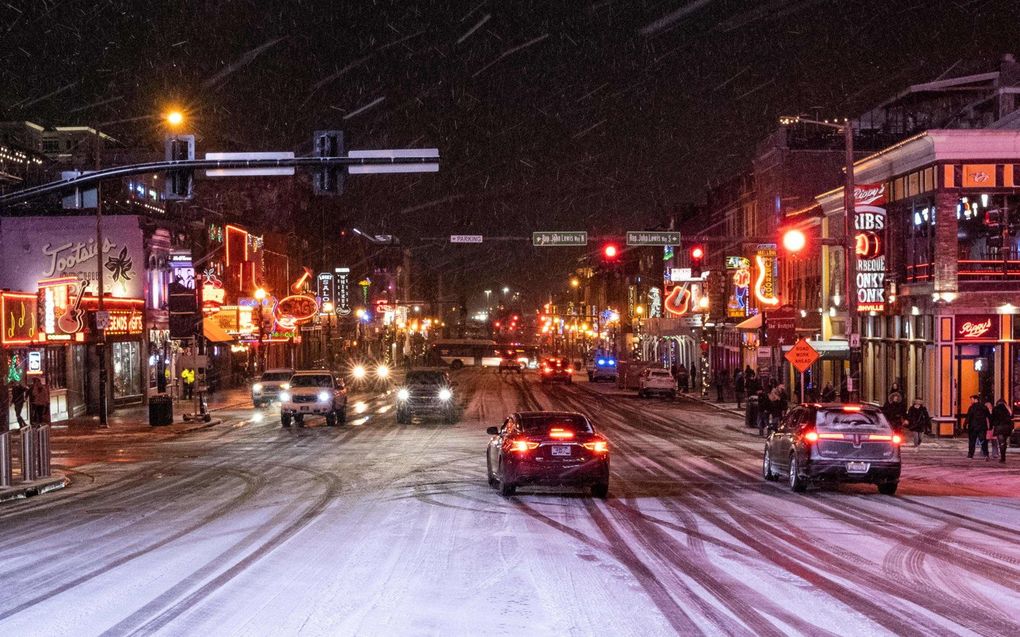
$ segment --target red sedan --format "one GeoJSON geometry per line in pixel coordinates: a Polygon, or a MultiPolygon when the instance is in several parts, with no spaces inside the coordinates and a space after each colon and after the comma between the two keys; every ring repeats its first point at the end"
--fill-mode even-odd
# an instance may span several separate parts
{"type": "Polygon", "coordinates": [[[487,449],[487,475],[490,486],[499,485],[503,496],[512,496],[518,487],[529,484],[589,486],[594,497],[606,498],[609,486],[609,441],[597,432],[589,420],[579,413],[563,412],[518,412],[508,417],[501,427],[489,427],[486,432],[492,436],[487,449]]]}

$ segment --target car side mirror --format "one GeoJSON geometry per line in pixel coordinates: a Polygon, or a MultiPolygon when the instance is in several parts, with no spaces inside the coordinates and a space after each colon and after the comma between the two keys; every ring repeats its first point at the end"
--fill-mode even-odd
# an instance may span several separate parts
{"type": "Polygon", "coordinates": [[[493,426],[487,428],[486,433],[493,436],[499,435],[499,431],[498,427],[493,426]]]}

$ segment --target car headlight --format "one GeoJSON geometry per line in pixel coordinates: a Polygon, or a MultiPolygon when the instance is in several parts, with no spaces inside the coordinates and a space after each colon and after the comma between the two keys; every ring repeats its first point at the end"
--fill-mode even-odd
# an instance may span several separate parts
{"type": "Polygon", "coordinates": [[[255,393],[260,393],[263,389],[263,385],[260,383],[255,383],[252,387],[252,391],[255,393]]]}
{"type": "Polygon", "coordinates": [[[400,388],[397,393],[397,398],[402,401],[407,401],[410,397],[410,392],[404,388],[400,388]]]}
{"type": "Polygon", "coordinates": [[[357,365],[352,368],[352,375],[355,379],[360,380],[365,378],[367,374],[366,368],[362,365],[357,365]]]}
{"type": "Polygon", "coordinates": [[[446,388],[442,388],[438,393],[438,398],[443,401],[449,401],[452,397],[452,393],[450,389],[446,388]]]}
{"type": "Polygon", "coordinates": [[[288,402],[291,400],[291,396],[288,391],[283,391],[279,393],[278,397],[281,402],[288,402]]]}
{"type": "Polygon", "coordinates": [[[283,390],[289,390],[290,388],[290,384],[288,383],[283,383],[280,385],[280,389],[283,390]]]}
{"type": "Polygon", "coordinates": [[[379,365],[376,369],[376,374],[378,378],[383,379],[388,378],[390,374],[390,370],[388,366],[384,365],[379,365]]]}
{"type": "Polygon", "coordinates": [[[330,392],[325,391],[320,391],[317,396],[319,402],[328,402],[331,398],[330,392]]]}

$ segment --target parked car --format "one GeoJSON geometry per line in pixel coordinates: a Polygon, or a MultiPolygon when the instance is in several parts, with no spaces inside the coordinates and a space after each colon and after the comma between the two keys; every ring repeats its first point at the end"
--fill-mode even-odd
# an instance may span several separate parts
{"type": "Polygon", "coordinates": [[[604,380],[614,382],[618,379],[617,363],[616,359],[610,356],[595,356],[589,363],[587,367],[588,378],[590,382],[597,382],[604,380]]]}
{"type": "Polygon", "coordinates": [[[285,427],[290,427],[292,420],[302,426],[305,416],[315,415],[324,416],[328,426],[346,422],[347,390],[343,380],[326,370],[295,371],[289,382],[290,387],[278,395],[281,405],[281,424],[285,427]]]}
{"type": "Polygon", "coordinates": [[[492,437],[487,448],[487,475],[490,486],[499,486],[503,496],[513,495],[518,487],[531,484],[548,485],[572,485],[589,487],[593,496],[603,498],[608,495],[610,454],[609,441],[596,431],[591,422],[582,414],[567,412],[521,412],[510,415],[500,427],[489,427],[486,432],[492,437]]]}
{"type": "Polygon", "coordinates": [[[280,392],[289,388],[289,380],[294,373],[293,369],[280,368],[265,370],[251,386],[251,394],[253,405],[257,408],[266,406],[277,400],[280,392]]]}
{"type": "Polygon", "coordinates": [[[407,424],[415,414],[438,415],[447,423],[454,423],[457,419],[457,408],[453,392],[453,384],[448,373],[443,369],[418,369],[407,372],[404,384],[397,390],[396,421],[400,424],[407,424]]]}
{"type": "Polygon", "coordinates": [[[776,430],[770,433],[765,443],[762,472],[765,480],[777,480],[785,474],[793,491],[802,492],[815,482],[876,484],[880,493],[890,495],[896,492],[901,471],[900,435],[895,433],[878,406],[846,404],[814,404],[794,407],[780,422],[776,430]]]}
{"type": "Polygon", "coordinates": [[[656,394],[668,396],[671,398],[675,398],[677,394],[677,388],[676,381],[669,370],[649,368],[642,371],[639,378],[639,388],[638,395],[643,398],[656,394]]]}

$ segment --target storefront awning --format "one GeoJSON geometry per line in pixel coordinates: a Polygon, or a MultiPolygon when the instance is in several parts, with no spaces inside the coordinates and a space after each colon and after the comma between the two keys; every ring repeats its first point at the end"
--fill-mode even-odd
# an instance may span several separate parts
{"type": "Polygon", "coordinates": [[[735,325],[735,329],[748,330],[760,330],[762,326],[762,321],[761,314],[759,313],[735,325]]]}
{"type": "Polygon", "coordinates": [[[216,321],[207,317],[203,319],[203,333],[206,339],[212,342],[230,342],[234,340],[233,336],[226,332],[216,321]]]}

